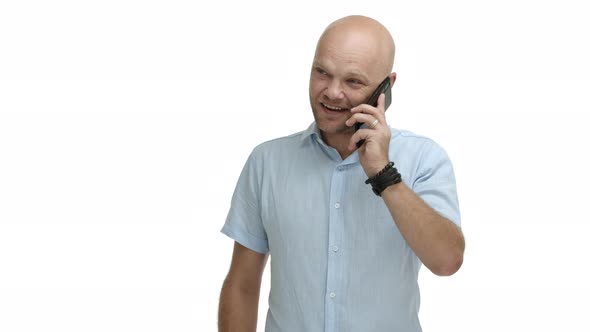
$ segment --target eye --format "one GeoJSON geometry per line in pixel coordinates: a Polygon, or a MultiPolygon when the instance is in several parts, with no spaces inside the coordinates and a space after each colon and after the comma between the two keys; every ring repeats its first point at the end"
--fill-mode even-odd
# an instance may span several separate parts
{"type": "Polygon", "coordinates": [[[328,75],[328,73],[322,69],[318,67],[316,67],[315,70],[318,74],[326,76],[324,75],[328,75]]]}
{"type": "Polygon", "coordinates": [[[364,82],[361,81],[357,79],[348,79],[347,81],[352,87],[359,88],[365,85],[364,82]]]}

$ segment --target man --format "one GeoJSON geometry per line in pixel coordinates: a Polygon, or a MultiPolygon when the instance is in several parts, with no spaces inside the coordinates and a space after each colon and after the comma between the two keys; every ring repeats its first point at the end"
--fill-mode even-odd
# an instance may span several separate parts
{"type": "Polygon", "coordinates": [[[232,262],[221,292],[219,315],[219,331],[255,331],[261,279],[267,259],[271,254],[271,287],[265,331],[334,331],[345,332],[422,331],[418,319],[419,295],[417,282],[419,267],[423,264],[435,274],[448,276],[456,272],[462,264],[464,245],[452,166],[444,150],[430,139],[388,127],[384,112],[384,95],[380,96],[376,107],[364,103],[386,76],[394,83],[397,75],[392,72],[395,49],[393,39],[385,27],[375,20],[361,16],[349,16],[336,21],[327,27],[318,42],[311,72],[309,94],[315,122],[305,131],[261,144],[253,150],[240,176],[222,232],[235,240],[232,262]],[[364,123],[362,128],[355,132],[355,123],[364,123]],[[364,141],[357,150],[357,142],[364,141]]]}

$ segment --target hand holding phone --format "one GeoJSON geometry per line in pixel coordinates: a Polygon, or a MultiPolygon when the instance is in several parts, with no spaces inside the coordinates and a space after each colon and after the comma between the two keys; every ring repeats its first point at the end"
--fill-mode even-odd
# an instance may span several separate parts
{"type": "MultiPolygon", "coordinates": [[[[390,106],[391,102],[391,81],[389,76],[384,79],[373,93],[369,98],[365,104],[368,104],[372,106],[377,107],[378,99],[383,92],[385,95],[385,99],[384,112],[390,106]]],[[[355,132],[362,127],[363,123],[355,123],[355,132]]],[[[360,148],[365,141],[364,139],[357,141],[357,148],[360,148]]]]}

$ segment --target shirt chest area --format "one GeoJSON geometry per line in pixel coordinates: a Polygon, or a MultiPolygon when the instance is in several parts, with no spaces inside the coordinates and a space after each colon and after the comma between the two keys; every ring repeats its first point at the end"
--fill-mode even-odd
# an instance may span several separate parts
{"type": "Polygon", "coordinates": [[[360,246],[362,250],[376,250],[377,247],[390,246],[395,238],[401,239],[389,212],[382,199],[372,192],[370,186],[364,183],[366,177],[360,163],[294,163],[285,164],[270,172],[266,172],[261,189],[261,216],[271,249],[290,248],[301,252],[322,250],[333,255],[341,248],[351,247],[345,243],[354,243],[360,246]],[[386,234],[384,243],[378,242],[386,234]]]}

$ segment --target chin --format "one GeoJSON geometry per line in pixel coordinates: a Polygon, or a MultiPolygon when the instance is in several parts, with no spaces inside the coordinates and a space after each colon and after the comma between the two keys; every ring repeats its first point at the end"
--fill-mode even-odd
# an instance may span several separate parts
{"type": "Polygon", "coordinates": [[[316,120],[317,125],[320,130],[324,133],[333,135],[334,134],[352,134],[354,133],[354,129],[353,127],[349,127],[344,124],[344,122],[340,123],[336,123],[333,121],[324,121],[320,120],[319,122],[316,120]]]}

